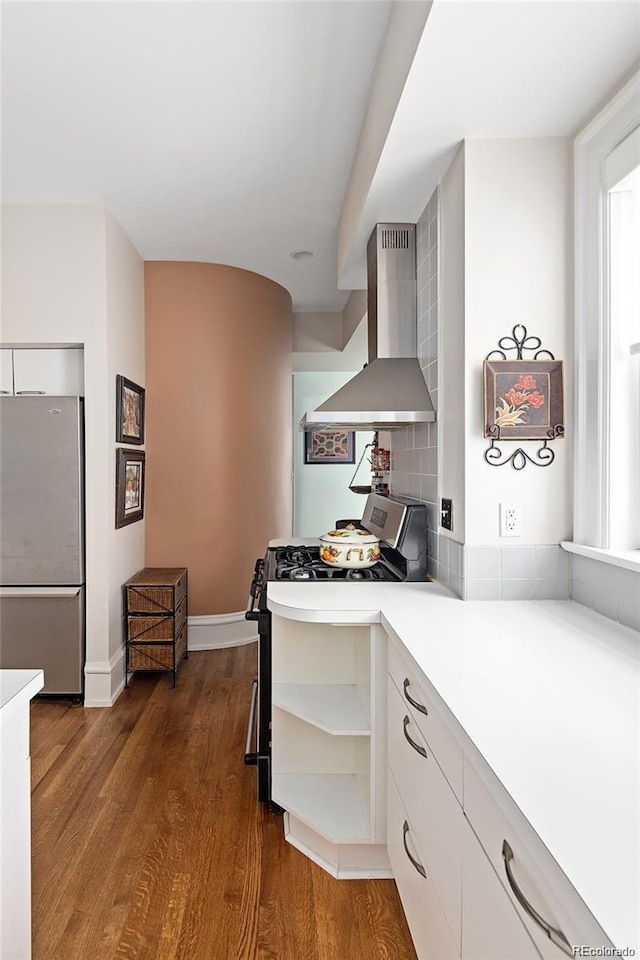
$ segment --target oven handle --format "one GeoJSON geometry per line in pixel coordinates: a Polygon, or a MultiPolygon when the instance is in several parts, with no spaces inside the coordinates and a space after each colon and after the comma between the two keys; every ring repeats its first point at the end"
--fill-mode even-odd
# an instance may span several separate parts
{"type": "Polygon", "coordinates": [[[259,558],[256,562],[253,577],[250,588],[247,607],[245,614],[245,620],[259,620],[259,612],[254,609],[256,601],[262,585],[264,565],[264,558],[259,558]]]}
{"type": "Polygon", "coordinates": [[[258,679],[254,679],[252,683],[252,690],[250,712],[246,740],[244,760],[245,765],[256,765],[258,758],[257,752],[251,752],[252,741],[255,734],[255,715],[258,687],[258,679]]]}

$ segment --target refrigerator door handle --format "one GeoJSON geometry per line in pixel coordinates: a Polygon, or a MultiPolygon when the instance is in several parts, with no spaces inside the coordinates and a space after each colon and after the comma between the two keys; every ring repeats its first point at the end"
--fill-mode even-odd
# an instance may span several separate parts
{"type": "Polygon", "coordinates": [[[81,586],[61,587],[26,587],[6,586],[0,588],[0,597],[29,598],[42,598],[75,597],[81,592],[81,586]]]}

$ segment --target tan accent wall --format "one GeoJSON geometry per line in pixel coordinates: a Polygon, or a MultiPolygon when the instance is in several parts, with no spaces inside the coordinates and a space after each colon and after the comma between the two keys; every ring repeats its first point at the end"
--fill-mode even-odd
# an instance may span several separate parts
{"type": "Polygon", "coordinates": [[[187,566],[189,570],[189,615],[223,614],[244,610],[256,557],[262,556],[269,539],[291,534],[291,297],[283,287],[257,274],[226,266],[202,263],[152,261],[145,264],[146,364],[146,450],[145,561],[148,566],[187,566]]]}

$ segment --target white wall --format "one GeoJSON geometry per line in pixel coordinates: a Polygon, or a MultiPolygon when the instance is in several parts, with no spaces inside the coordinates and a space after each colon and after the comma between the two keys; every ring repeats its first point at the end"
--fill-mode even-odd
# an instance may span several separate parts
{"type": "MultiPolygon", "coordinates": [[[[121,374],[141,386],[145,385],[144,320],[144,263],[124,231],[107,210],[105,221],[106,241],[107,362],[106,366],[107,422],[107,434],[110,465],[108,469],[109,478],[115,478],[116,449],[115,434],[116,375],[121,374]]],[[[109,661],[122,650],[122,598],[120,585],[144,566],[144,520],[115,530],[115,522],[109,524],[109,661]]],[[[109,497],[113,488],[111,479],[109,497]]]]}
{"type": "MultiPolygon", "coordinates": [[[[356,372],[298,372],[293,375],[294,432],[293,436],[294,466],[294,536],[318,536],[330,530],[338,519],[350,518],[359,519],[362,515],[366,498],[347,489],[365,445],[371,441],[373,434],[369,432],[356,432],[355,437],[355,464],[304,464],[304,433],[296,428],[302,416],[322,402],[354,376],[356,372]]],[[[355,482],[367,484],[371,482],[370,465],[365,457],[355,482]]]]}
{"type": "Polygon", "coordinates": [[[86,705],[107,705],[118,692],[118,670],[122,671],[119,615],[122,582],[130,573],[144,565],[142,521],[135,532],[115,531],[115,368],[124,358],[139,375],[143,370],[142,336],[144,327],[142,273],[142,262],[102,204],[11,204],[2,208],[2,302],[1,341],[16,343],[76,343],[84,346],[85,372],[87,637],[86,705]]]}
{"type": "MultiPolygon", "coordinates": [[[[465,232],[465,461],[465,544],[500,544],[498,518],[500,501],[522,504],[522,544],[551,544],[571,538],[572,377],[572,293],[571,170],[570,142],[562,137],[519,140],[468,140],[465,144],[464,228],[465,232]],[[483,436],[483,400],[482,367],[484,358],[517,323],[525,326],[529,334],[541,338],[542,345],[565,363],[565,409],[566,439],[554,441],[555,463],[543,468],[529,464],[520,472],[509,466],[491,467],[483,459],[488,442],[483,436]]],[[[506,442],[503,446],[510,453],[516,444],[506,442]]],[[[537,445],[526,441],[524,447],[529,450],[537,445]]],[[[530,360],[534,354],[526,352],[523,357],[530,360]]]]}
{"type": "Polygon", "coordinates": [[[442,181],[441,189],[440,244],[440,320],[439,327],[440,401],[438,413],[438,443],[440,454],[440,495],[453,501],[453,530],[442,534],[460,543],[465,543],[465,407],[466,385],[464,376],[465,324],[464,270],[465,266],[465,220],[464,191],[465,159],[463,143],[442,181]]]}

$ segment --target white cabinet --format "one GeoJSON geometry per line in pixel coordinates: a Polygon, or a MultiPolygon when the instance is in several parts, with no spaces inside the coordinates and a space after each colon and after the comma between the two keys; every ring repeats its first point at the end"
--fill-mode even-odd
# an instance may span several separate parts
{"type": "Polygon", "coordinates": [[[43,687],[43,674],[41,670],[1,670],[0,675],[0,917],[0,960],[28,960],[31,956],[31,817],[29,735],[29,700],[43,687]]]}
{"type": "Polygon", "coordinates": [[[18,348],[12,349],[4,348],[0,351],[2,376],[1,385],[2,392],[11,393],[16,395],[43,394],[71,396],[84,396],[84,350],[76,348],[18,348]]]}
{"type": "Polygon", "coordinates": [[[434,886],[436,895],[458,950],[460,945],[461,911],[461,842],[463,813],[460,805],[438,765],[431,745],[427,742],[404,703],[391,678],[388,680],[388,750],[389,766],[408,814],[415,840],[421,851],[427,873],[434,886]]]}
{"type": "Polygon", "coordinates": [[[306,623],[272,615],[272,799],[286,811],[285,824],[287,839],[334,875],[342,877],[391,876],[386,851],[386,829],[384,733],[384,638],[376,627],[365,626],[306,623]]]}
{"type": "Polygon", "coordinates": [[[602,950],[615,947],[496,776],[461,733],[442,707],[436,706],[436,696],[426,676],[416,669],[401,644],[391,637],[388,641],[388,689],[387,693],[389,789],[389,857],[419,958],[460,956],[464,960],[557,960],[574,955],[573,945],[602,950]],[[404,852],[400,843],[397,823],[392,822],[394,789],[406,820],[404,852]],[[455,952],[442,944],[442,926],[445,922],[455,952]],[[425,875],[419,883],[420,870],[407,868],[412,861],[421,865],[425,875]]]}
{"type": "Polygon", "coordinates": [[[465,821],[463,836],[463,874],[464,902],[462,936],[462,956],[467,960],[538,960],[540,956],[496,875],[491,864],[469,824],[465,821]]]}
{"type": "Polygon", "coordinates": [[[574,956],[573,945],[597,950],[612,949],[614,945],[597,922],[566,876],[518,808],[487,767],[483,777],[469,760],[465,758],[464,781],[465,812],[505,897],[524,925],[539,954],[546,960],[560,960],[567,956],[574,956]]]}
{"type": "Polygon", "coordinates": [[[441,907],[436,888],[417,838],[414,824],[405,809],[393,776],[390,770],[388,781],[388,845],[389,857],[407,921],[419,960],[457,960],[459,952],[441,907]]]}
{"type": "Polygon", "coordinates": [[[403,835],[405,859],[420,862],[424,874],[422,883],[414,875],[421,872],[413,862],[414,872],[408,869],[399,846],[398,826],[389,815],[388,832],[389,856],[419,959],[460,957],[462,897],[462,838],[463,814],[461,803],[444,773],[445,768],[462,794],[462,752],[452,739],[415,673],[408,667],[395,643],[389,638],[387,700],[388,722],[388,761],[391,781],[395,784],[408,823],[403,835]]]}

